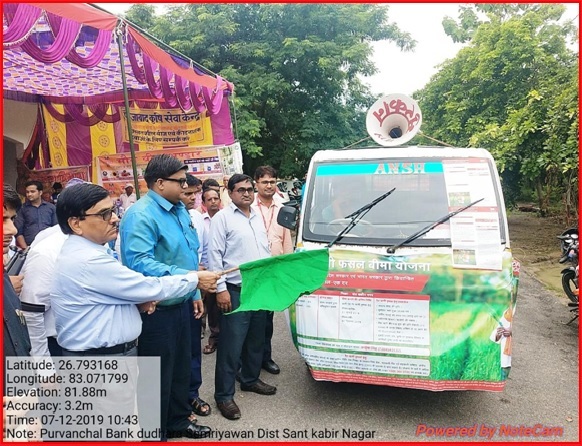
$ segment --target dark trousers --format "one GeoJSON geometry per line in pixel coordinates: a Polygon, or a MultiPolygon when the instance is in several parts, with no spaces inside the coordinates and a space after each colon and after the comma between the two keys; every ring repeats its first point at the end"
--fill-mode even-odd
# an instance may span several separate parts
{"type": "Polygon", "coordinates": [[[220,321],[221,313],[217,306],[216,301],[216,293],[206,293],[204,299],[205,311],[207,315],[207,322],[210,332],[208,343],[210,345],[217,345],[218,343],[220,328],[220,321]]]}
{"type": "Polygon", "coordinates": [[[201,319],[196,319],[192,310],[190,313],[191,348],[190,375],[189,396],[189,400],[191,401],[199,397],[199,389],[202,383],[202,373],[201,364],[202,360],[201,343],[201,319]]]}
{"type": "MultiPolygon", "coordinates": [[[[167,307],[159,306],[153,314],[142,313],[142,331],[138,341],[138,356],[152,356],[160,358],[161,379],[159,398],[153,393],[145,380],[138,380],[138,407],[140,414],[148,413],[147,408],[159,402],[160,406],[160,425],[163,440],[167,431],[180,431],[186,428],[189,424],[188,418],[191,413],[191,407],[188,400],[188,395],[190,379],[191,339],[191,315],[193,311],[191,301],[189,300],[180,304],[167,307]]],[[[151,425],[144,424],[144,429],[148,429],[151,425]]],[[[140,424],[143,419],[140,415],[140,424]]]]}
{"type": "Polygon", "coordinates": [[[47,344],[51,357],[54,357],[63,356],[63,349],[58,343],[56,337],[55,337],[49,336],[51,337],[47,337],[47,344]]]}
{"type": "Polygon", "coordinates": [[[262,358],[263,363],[272,360],[272,340],[274,329],[274,321],[273,323],[274,316],[274,312],[268,310],[266,313],[265,334],[263,356],[263,360],[262,358]]]}
{"type": "MultiPolygon", "coordinates": [[[[265,334],[265,311],[250,311],[226,315],[222,314],[220,320],[220,332],[215,371],[215,402],[221,402],[232,400],[235,393],[235,377],[240,365],[241,384],[248,385],[255,384],[259,378],[262,363],[265,334]]],[[[240,304],[240,289],[227,285],[231,298],[232,310],[236,309],[240,304]]]]}

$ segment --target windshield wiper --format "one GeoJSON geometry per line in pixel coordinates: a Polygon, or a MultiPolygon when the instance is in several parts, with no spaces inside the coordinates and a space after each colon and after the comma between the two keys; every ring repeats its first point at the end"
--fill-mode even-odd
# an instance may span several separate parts
{"type": "Polygon", "coordinates": [[[481,198],[459,209],[448,214],[415,233],[396,245],[387,249],[387,254],[393,254],[397,248],[398,248],[417,239],[436,227],[437,226],[447,221],[454,216],[478,203],[485,198],[481,198]]]}
{"type": "Polygon", "coordinates": [[[365,205],[359,209],[343,218],[347,219],[351,218],[350,223],[329,243],[327,247],[330,248],[339,240],[352,229],[353,229],[366,213],[370,210],[376,205],[387,197],[394,192],[396,188],[393,189],[382,195],[371,202],[365,205]]]}

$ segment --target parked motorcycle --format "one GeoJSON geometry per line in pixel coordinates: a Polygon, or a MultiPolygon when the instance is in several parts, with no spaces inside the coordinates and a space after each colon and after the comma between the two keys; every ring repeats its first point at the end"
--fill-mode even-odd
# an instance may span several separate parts
{"type": "Polygon", "coordinates": [[[562,256],[558,263],[564,264],[570,261],[571,265],[561,271],[562,277],[562,285],[563,289],[570,301],[568,305],[574,316],[567,324],[569,324],[578,318],[579,310],[579,247],[578,230],[574,228],[566,231],[557,238],[561,240],[562,256]]]}

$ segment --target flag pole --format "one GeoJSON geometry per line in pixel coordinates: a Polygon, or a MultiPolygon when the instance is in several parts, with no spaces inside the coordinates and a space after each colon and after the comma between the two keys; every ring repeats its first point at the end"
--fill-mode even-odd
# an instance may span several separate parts
{"type": "Polygon", "coordinates": [[[233,267],[218,273],[221,276],[225,275],[232,272],[239,270],[239,269],[238,265],[237,267],[233,267]]]}
{"type": "Polygon", "coordinates": [[[140,195],[138,180],[135,151],[134,148],[133,133],[131,123],[131,118],[129,108],[129,103],[127,83],[125,72],[125,66],[123,54],[122,34],[123,34],[122,28],[123,22],[120,20],[116,28],[115,32],[118,43],[121,71],[125,109],[126,120],[129,139],[134,185],[134,189],[136,194],[136,198],[139,199],[140,195]]]}

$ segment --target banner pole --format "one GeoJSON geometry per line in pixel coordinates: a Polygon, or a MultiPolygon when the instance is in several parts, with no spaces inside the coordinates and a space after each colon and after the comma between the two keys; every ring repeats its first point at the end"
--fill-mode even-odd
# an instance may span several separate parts
{"type": "Polygon", "coordinates": [[[137,199],[139,199],[140,195],[137,170],[132,128],[131,123],[131,119],[129,107],[129,103],[127,83],[125,72],[125,66],[123,54],[122,33],[123,35],[122,26],[123,22],[120,22],[115,31],[118,44],[121,69],[121,74],[123,87],[123,91],[127,128],[128,132],[133,174],[134,183],[134,187],[137,199]]]}

